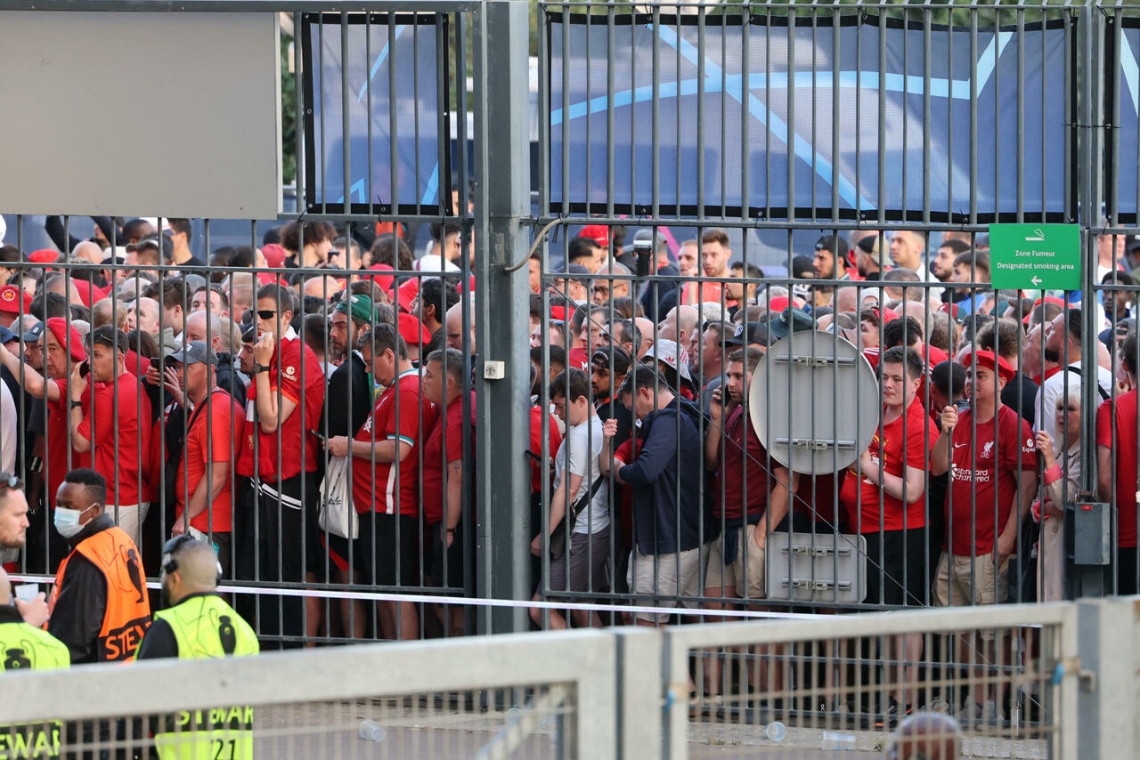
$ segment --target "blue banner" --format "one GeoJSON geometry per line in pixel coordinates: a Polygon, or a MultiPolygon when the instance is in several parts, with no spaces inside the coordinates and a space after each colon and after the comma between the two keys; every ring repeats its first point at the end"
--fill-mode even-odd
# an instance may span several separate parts
{"type": "MultiPolygon", "coordinates": [[[[1107,147],[1114,159],[1106,162],[1107,182],[1109,190],[1108,209],[1117,211],[1122,223],[1135,223],[1138,218],[1138,188],[1140,181],[1138,166],[1140,159],[1140,18],[1124,18],[1117,51],[1119,63],[1115,73],[1116,77],[1107,90],[1105,121],[1113,126],[1112,130],[1106,130],[1107,147]],[[1113,115],[1113,104],[1118,107],[1119,115],[1113,115]]],[[[1107,39],[1114,45],[1113,35],[1109,32],[1107,39]]],[[[1106,65],[1106,71],[1112,72],[1111,65],[1106,65]]],[[[1110,16],[1106,21],[1111,23],[1114,19],[1110,16]]]]}
{"type": "Polygon", "coordinates": [[[656,200],[660,216],[704,213],[761,218],[830,218],[834,195],[843,218],[870,217],[883,208],[888,219],[920,220],[928,204],[933,221],[965,221],[973,208],[982,222],[1011,218],[1018,210],[1018,176],[1027,219],[1063,220],[1071,205],[1064,180],[1072,161],[1064,85],[1071,80],[1062,22],[1024,26],[1026,31],[952,29],[891,21],[882,26],[875,16],[845,16],[836,28],[829,17],[801,18],[790,31],[787,18],[767,20],[758,14],[743,28],[739,16],[707,16],[703,40],[694,17],[674,17],[654,28],[651,16],[586,17],[552,15],[550,27],[550,194],[555,212],[603,212],[611,193],[619,214],[649,215],[656,200]],[[613,35],[614,61],[606,65],[613,35]],[[1024,119],[1019,130],[1018,102],[1024,119]],[[659,160],[655,183],[653,157],[659,160]]]}
{"type": "Polygon", "coordinates": [[[393,16],[354,14],[347,16],[347,66],[342,59],[341,14],[305,15],[302,39],[306,112],[306,183],[304,203],[308,210],[338,212],[367,213],[370,202],[374,213],[393,214],[437,213],[442,193],[450,201],[447,89],[439,84],[449,78],[440,63],[440,39],[446,40],[446,16],[416,13],[393,16]],[[347,133],[350,171],[347,205],[344,176],[344,153],[347,133]],[[343,108],[347,80],[347,124],[343,108]],[[391,90],[391,71],[395,71],[395,89],[391,90]],[[396,146],[393,166],[392,143],[396,146]]]}

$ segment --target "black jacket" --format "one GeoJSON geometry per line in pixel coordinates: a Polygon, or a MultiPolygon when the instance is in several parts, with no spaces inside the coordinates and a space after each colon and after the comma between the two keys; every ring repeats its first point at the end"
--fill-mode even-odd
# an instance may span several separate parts
{"type": "Polygon", "coordinates": [[[330,437],[339,436],[354,437],[366,421],[373,408],[372,383],[366,366],[360,354],[353,350],[349,356],[333,373],[329,380],[323,412],[324,419],[319,430],[330,437]]]}
{"type": "Polygon", "coordinates": [[[60,591],[47,630],[69,648],[72,665],[97,662],[96,643],[102,627],[107,605],[107,586],[103,573],[82,554],[74,552],[75,547],[84,540],[115,525],[113,518],[108,515],[101,515],[87,524],[81,532],[68,541],[69,547],[73,550],[67,565],[60,591]]]}
{"type": "Polygon", "coordinates": [[[699,413],[693,405],[677,397],[671,404],[646,416],[642,421],[644,441],[634,462],[621,468],[618,474],[633,490],[634,540],[638,553],[645,555],[667,555],[700,547],[704,518],[701,507],[701,471],[704,465],[702,444],[696,423],[699,413]]]}

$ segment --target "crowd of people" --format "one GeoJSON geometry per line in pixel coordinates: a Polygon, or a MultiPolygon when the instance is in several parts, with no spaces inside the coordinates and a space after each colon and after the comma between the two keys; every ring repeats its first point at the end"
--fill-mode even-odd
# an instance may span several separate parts
{"type": "MultiPolygon", "coordinates": [[[[533,622],[543,628],[620,622],[623,616],[557,609],[557,602],[610,598],[635,603],[625,621],[657,626],[680,619],[674,608],[766,607],[769,536],[782,530],[857,537],[865,567],[856,580],[866,607],[985,604],[1064,597],[1063,508],[1080,491],[1081,446],[1096,446],[1101,497],[1115,505],[1113,589],[1136,592],[1136,337],[1127,269],[1140,251],[1122,236],[1101,241],[1104,296],[1089,308],[1063,293],[1034,300],[990,287],[986,237],[945,232],[928,255],[928,236],[908,231],[823,236],[810,256],[789,257],[790,276],[772,282],[731,250],[729,234],[713,228],[676,245],[649,229],[624,242],[621,229],[589,224],[567,242],[565,264],[547,272],[538,253],[530,261],[532,566],[533,622]],[[764,448],[749,409],[752,379],[771,344],[807,329],[852,342],[878,374],[875,393],[883,410],[872,444],[839,473],[793,472],[764,448]],[[1081,441],[1081,386],[1095,371],[1101,397],[1096,441],[1081,441]],[[1088,319],[1101,334],[1098,367],[1081,368],[1088,319]]],[[[473,248],[458,224],[433,227],[432,252],[416,259],[398,227],[361,239],[320,220],[288,224],[254,247],[216,250],[206,263],[190,254],[191,224],[173,218],[165,222],[98,220],[93,240],[58,240],[69,252],[0,250],[0,468],[20,478],[29,507],[27,541],[4,556],[10,570],[57,574],[91,517],[64,500],[68,473],[94,471],[107,483],[100,512],[134,542],[140,575],[160,575],[164,541],[186,535],[214,546],[224,577],[312,590],[310,596],[238,595],[235,604],[264,640],[293,645],[319,638],[411,638],[467,631],[463,609],[391,601],[323,603],[323,586],[474,595],[475,466],[474,429],[484,423],[473,388],[475,282],[458,274],[473,248]]],[[[73,662],[96,657],[73,647],[73,662]]]]}

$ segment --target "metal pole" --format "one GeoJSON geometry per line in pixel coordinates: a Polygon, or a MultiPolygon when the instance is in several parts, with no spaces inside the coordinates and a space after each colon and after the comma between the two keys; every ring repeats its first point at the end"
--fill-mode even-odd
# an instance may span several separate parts
{"type": "MultiPolygon", "coordinates": [[[[1078,108],[1081,126],[1076,129],[1080,159],[1078,168],[1079,188],[1082,198],[1080,205],[1080,221],[1085,230],[1082,236],[1084,269],[1082,287],[1083,332],[1081,361],[1085,376],[1081,389],[1082,399],[1082,440],[1090,443],[1096,440],[1096,410],[1101,400],[1097,391],[1098,343],[1095,304],[1096,293],[1094,286],[1097,276],[1097,236],[1089,230],[1101,226],[1103,182],[1103,142],[1099,127],[1103,122],[1103,86],[1101,61],[1103,21],[1093,5],[1094,0],[1088,0],[1081,12],[1081,23],[1079,27],[1079,71],[1087,85],[1080,90],[1078,108]]],[[[1077,566],[1069,559],[1068,577],[1072,579],[1070,586],[1076,597],[1100,597],[1105,595],[1105,568],[1098,566],[1077,566]]],[[[1093,493],[1097,487],[1097,462],[1095,445],[1082,445],[1081,486],[1083,491],[1093,493]]]]}
{"type": "MultiPolygon", "coordinates": [[[[529,467],[524,453],[529,440],[529,336],[517,326],[526,320],[528,305],[528,274],[525,268],[509,271],[529,249],[529,236],[521,221],[529,215],[530,158],[527,131],[513,127],[528,120],[528,5],[508,0],[490,0],[474,13],[475,67],[474,118],[476,145],[476,332],[479,415],[477,457],[478,479],[477,571],[480,587],[489,598],[521,600],[529,599],[529,467]],[[492,366],[502,366],[502,379],[486,379],[492,366]]],[[[525,630],[526,612],[523,608],[481,609],[478,626],[481,633],[525,630]]]]}

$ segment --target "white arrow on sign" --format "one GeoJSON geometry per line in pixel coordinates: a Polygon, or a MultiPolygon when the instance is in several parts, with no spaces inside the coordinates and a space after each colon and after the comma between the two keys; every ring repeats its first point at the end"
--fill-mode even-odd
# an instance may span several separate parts
{"type": "Polygon", "coordinates": [[[1036,276],[1035,276],[1031,279],[1031,283],[1035,286],[1039,286],[1041,284],[1041,280],[1036,276]]]}

